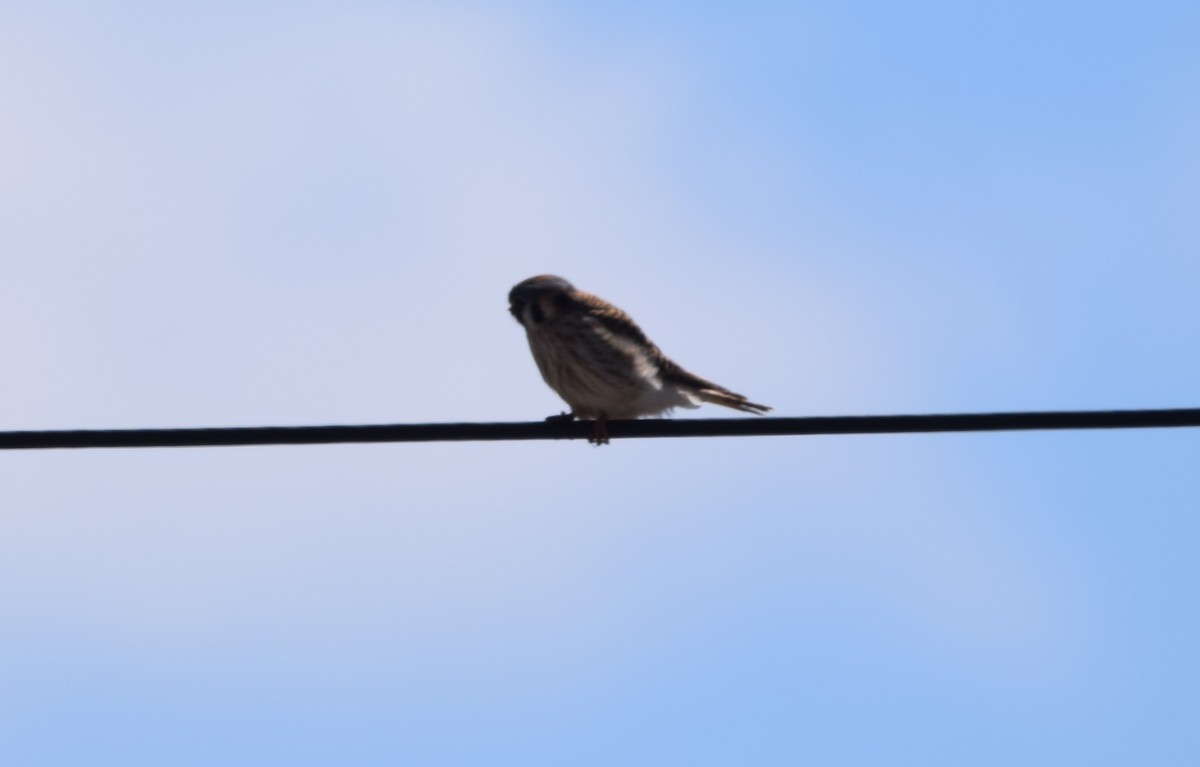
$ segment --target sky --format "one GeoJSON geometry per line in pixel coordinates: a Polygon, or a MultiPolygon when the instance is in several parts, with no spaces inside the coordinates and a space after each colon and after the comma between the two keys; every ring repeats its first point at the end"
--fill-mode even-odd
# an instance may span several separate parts
{"type": "MultiPolygon", "coordinates": [[[[515,282],[554,272],[626,309],[677,362],[787,416],[1197,406],[1200,266],[1200,6],[1190,2],[632,3],[151,2],[51,0],[0,8],[0,430],[539,420],[564,408],[539,378],[505,296],[515,282]]],[[[572,442],[11,452],[0,456],[0,762],[24,765],[1048,765],[1194,765],[1200,757],[1200,572],[1195,430],[1035,433],[572,442]]],[[[711,406],[674,417],[732,416],[711,406]]]]}

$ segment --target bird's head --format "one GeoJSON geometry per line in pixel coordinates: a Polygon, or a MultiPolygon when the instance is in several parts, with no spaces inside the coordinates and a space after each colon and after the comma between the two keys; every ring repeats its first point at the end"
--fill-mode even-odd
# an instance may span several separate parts
{"type": "Polygon", "coordinates": [[[551,275],[540,275],[524,280],[513,287],[509,294],[509,311],[518,322],[528,330],[532,330],[546,321],[552,319],[568,309],[572,303],[571,295],[575,290],[573,285],[564,278],[551,275]]]}

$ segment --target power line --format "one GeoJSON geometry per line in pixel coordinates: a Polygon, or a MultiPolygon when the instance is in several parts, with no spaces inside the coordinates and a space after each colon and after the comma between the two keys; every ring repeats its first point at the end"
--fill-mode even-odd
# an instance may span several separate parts
{"type": "MultiPolygon", "coordinates": [[[[1014,412],[951,414],[850,416],[612,421],[607,425],[610,438],[633,438],[832,435],[1002,431],[1200,427],[1200,408],[1176,409],[1014,412]]],[[[592,434],[592,422],[451,423],[372,425],[34,431],[0,432],[0,450],[75,448],[126,448],[325,444],[348,443],[543,440],[586,439],[592,434]]]]}

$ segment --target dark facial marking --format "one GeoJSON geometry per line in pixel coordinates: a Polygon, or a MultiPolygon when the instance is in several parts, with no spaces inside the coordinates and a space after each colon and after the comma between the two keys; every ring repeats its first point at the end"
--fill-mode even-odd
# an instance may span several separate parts
{"type": "Polygon", "coordinates": [[[554,301],[555,301],[555,305],[559,313],[565,313],[569,311],[573,308],[573,299],[565,292],[556,295],[554,301]]]}
{"type": "Polygon", "coordinates": [[[541,306],[538,302],[535,301],[531,303],[531,308],[530,315],[532,320],[535,325],[538,325],[545,321],[545,314],[541,306]]]}

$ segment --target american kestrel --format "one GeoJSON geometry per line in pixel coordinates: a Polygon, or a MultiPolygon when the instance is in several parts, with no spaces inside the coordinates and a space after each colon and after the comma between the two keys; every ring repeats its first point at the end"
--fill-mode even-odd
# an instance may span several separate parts
{"type": "Polygon", "coordinates": [[[589,443],[607,444],[607,420],[662,415],[676,407],[697,408],[703,401],[761,415],[772,408],[748,401],[746,397],[688,372],[663,354],[627,314],[596,296],[576,289],[569,281],[553,275],[539,275],[520,282],[509,293],[510,313],[525,329],[533,356],[544,381],[572,408],[570,412],[546,420],[594,419],[595,427],[589,443]]]}

